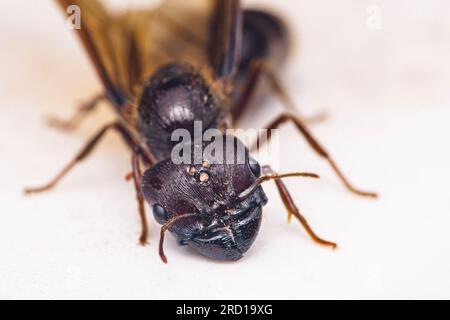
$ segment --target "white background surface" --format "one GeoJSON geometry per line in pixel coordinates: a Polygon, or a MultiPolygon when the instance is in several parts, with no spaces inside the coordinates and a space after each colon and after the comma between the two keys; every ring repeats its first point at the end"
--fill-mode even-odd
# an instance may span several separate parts
{"type": "MultiPolygon", "coordinates": [[[[53,193],[27,198],[21,194],[22,187],[43,182],[53,175],[111,115],[105,106],[74,134],[63,134],[45,127],[43,119],[46,114],[71,115],[77,101],[100,91],[100,85],[76,39],[65,28],[60,13],[51,1],[3,1],[1,5],[0,43],[0,298],[175,298],[179,299],[216,298],[450,298],[450,198],[449,194],[450,74],[450,25],[448,0],[382,1],[319,0],[247,1],[248,4],[263,3],[283,14],[292,24],[298,44],[283,78],[303,114],[328,111],[331,118],[313,129],[355,183],[382,193],[379,201],[360,199],[347,193],[323,161],[317,158],[289,125],[283,131],[283,171],[310,170],[322,174],[321,181],[288,180],[288,184],[300,208],[320,235],[340,244],[335,252],[313,245],[296,221],[288,225],[283,207],[272,184],[265,187],[270,199],[258,240],[245,258],[238,263],[215,263],[176,246],[170,235],[165,244],[170,264],[164,265],[157,256],[158,228],[151,218],[151,245],[145,248],[137,246],[139,224],[133,186],[124,182],[123,176],[129,169],[129,156],[117,136],[110,135],[91,159],[78,167],[53,193]],[[382,9],[382,30],[371,30],[366,27],[367,7],[374,4],[382,9]]],[[[256,112],[246,126],[263,126],[280,108],[274,99],[263,109],[256,112]]]]}

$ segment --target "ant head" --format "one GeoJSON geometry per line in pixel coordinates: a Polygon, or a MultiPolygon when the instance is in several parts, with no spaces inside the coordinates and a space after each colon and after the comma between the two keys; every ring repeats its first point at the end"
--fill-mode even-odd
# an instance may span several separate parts
{"type": "MultiPolygon", "coordinates": [[[[222,163],[217,162],[205,155],[203,161],[198,164],[176,164],[171,159],[161,162],[146,172],[142,182],[142,189],[146,200],[153,210],[154,216],[158,223],[165,225],[170,224],[168,230],[177,237],[178,241],[181,245],[187,245],[203,255],[218,260],[235,260],[240,259],[253,243],[260,227],[262,208],[267,202],[267,198],[260,185],[255,186],[261,173],[261,169],[258,163],[249,156],[248,151],[237,138],[223,135],[224,139],[228,138],[233,139],[234,161],[226,160],[222,163]],[[243,162],[239,162],[239,150],[244,150],[243,162]]],[[[230,150],[224,152],[229,155],[230,150]]]]}

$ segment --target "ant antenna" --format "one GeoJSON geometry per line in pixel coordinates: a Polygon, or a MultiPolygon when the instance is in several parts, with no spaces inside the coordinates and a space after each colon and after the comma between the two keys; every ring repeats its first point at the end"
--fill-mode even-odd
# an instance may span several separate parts
{"type": "Polygon", "coordinates": [[[239,194],[238,197],[240,200],[245,199],[258,187],[263,183],[268,181],[292,177],[304,177],[309,178],[318,179],[321,177],[318,175],[313,173],[301,172],[294,172],[296,173],[278,174],[270,174],[262,176],[255,181],[251,186],[239,194]]]}
{"type": "Polygon", "coordinates": [[[185,214],[176,216],[168,220],[161,228],[160,235],[159,250],[159,254],[163,262],[166,263],[168,262],[167,258],[164,253],[164,247],[163,249],[164,244],[165,232],[176,222],[182,219],[190,217],[196,215],[191,213],[189,214],[185,214]]]}

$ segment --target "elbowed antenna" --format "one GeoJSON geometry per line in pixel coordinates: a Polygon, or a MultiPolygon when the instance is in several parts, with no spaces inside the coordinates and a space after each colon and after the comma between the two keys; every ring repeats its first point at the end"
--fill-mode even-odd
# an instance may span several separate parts
{"type": "Polygon", "coordinates": [[[176,222],[182,219],[190,217],[197,215],[193,213],[189,213],[187,214],[179,215],[175,216],[167,221],[161,228],[160,235],[159,250],[159,254],[161,258],[162,261],[167,264],[168,261],[166,255],[165,257],[164,248],[164,242],[165,232],[176,222]]]}
{"type": "Polygon", "coordinates": [[[270,174],[262,176],[255,181],[251,186],[239,194],[238,197],[241,200],[245,199],[250,195],[251,195],[254,190],[263,183],[268,181],[292,177],[304,177],[309,178],[318,179],[321,177],[320,176],[314,173],[302,172],[295,172],[297,173],[277,174],[270,174]]]}

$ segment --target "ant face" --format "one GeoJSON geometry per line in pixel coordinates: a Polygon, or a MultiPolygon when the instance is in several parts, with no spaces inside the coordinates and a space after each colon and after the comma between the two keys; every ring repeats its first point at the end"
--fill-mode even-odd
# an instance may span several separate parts
{"type": "Polygon", "coordinates": [[[214,212],[211,219],[202,225],[201,229],[192,234],[187,239],[182,239],[181,243],[188,245],[203,255],[218,260],[229,260],[233,261],[242,258],[244,253],[251,247],[257,235],[261,223],[262,211],[262,207],[267,203],[267,199],[262,189],[254,191],[251,197],[225,210],[220,209],[214,212]]]}
{"type": "Polygon", "coordinates": [[[164,161],[147,171],[144,176],[142,183],[142,188],[145,198],[152,208],[156,221],[163,225],[177,217],[185,217],[172,224],[169,229],[177,238],[179,244],[188,246],[203,255],[218,260],[239,260],[250,247],[256,238],[261,222],[262,208],[267,202],[267,198],[260,186],[253,188],[249,194],[244,197],[239,196],[254,185],[261,172],[259,165],[256,161],[250,158],[247,151],[246,161],[242,164],[211,164],[206,160],[200,165],[176,165],[170,160],[164,161]]]}

